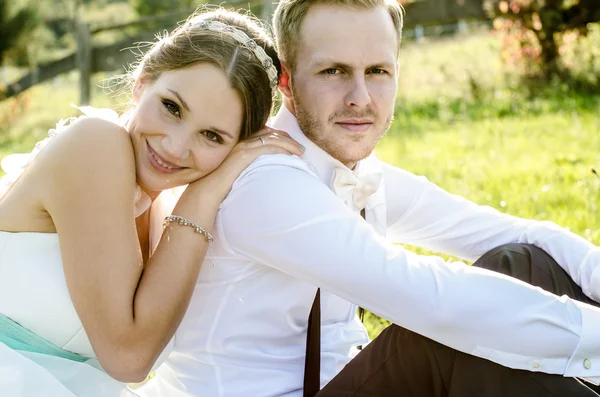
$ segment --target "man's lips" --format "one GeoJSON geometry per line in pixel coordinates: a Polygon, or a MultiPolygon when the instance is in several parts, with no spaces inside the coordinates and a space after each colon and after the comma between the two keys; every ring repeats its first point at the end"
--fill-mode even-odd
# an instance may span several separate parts
{"type": "Polygon", "coordinates": [[[363,132],[367,130],[372,126],[373,122],[372,120],[362,119],[351,119],[347,120],[342,120],[335,123],[345,129],[352,132],[363,132]]]}

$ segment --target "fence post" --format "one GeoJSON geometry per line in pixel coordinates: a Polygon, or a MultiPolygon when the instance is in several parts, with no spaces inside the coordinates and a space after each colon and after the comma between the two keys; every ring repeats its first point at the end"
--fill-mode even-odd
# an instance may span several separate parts
{"type": "Polygon", "coordinates": [[[2,88],[8,86],[8,69],[6,65],[6,64],[3,63],[1,67],[2,71],[2,88]]]}
{"type": "Polygon", "coordinates": [[[87,105],[90,103],[91,85],[92,57],[92,45],[90,29],[89,25],[82,23],[77,23],[76,25],[77,47],[76,64],[80,74],[79,79],[80,96],[79,105],[87,105]]]}
{"type": "Polygon", "coordinates": [[[272,16],[275,8],[273,3],[277,0],[262,0],[262,13],[261,18],[262,20],[270,25],[272,21],[271,22],[272,16]]]}
{"type": "Polygon", "coordinates": [[[458,34],[465,35],[468,33],[468,26],[465,20],[461,19],[458,22],[457,27],[458,34]]]}
{"type": "Polygon", "coordinates": [[[415,41],[418,43],[422,42],[424,39],[424,30],[423,26],[419,24],[420,25],[416,25],[414,29],[415,35],[415,41]]]}

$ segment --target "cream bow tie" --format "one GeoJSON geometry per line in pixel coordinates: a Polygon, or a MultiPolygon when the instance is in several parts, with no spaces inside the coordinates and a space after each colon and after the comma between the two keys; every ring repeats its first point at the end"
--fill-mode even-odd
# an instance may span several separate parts
{"type": "Polygon", "coordinates": [[[365,175],[359,177],[355,176],[351,170],[343,168],[336,168],[333,173],[332,184],[333,192],[347,204],[351,199],[359,210],[363,210],[366,206],[367,198],[377,191],[382,181],[382,173],[373,173],[365,175]]]}

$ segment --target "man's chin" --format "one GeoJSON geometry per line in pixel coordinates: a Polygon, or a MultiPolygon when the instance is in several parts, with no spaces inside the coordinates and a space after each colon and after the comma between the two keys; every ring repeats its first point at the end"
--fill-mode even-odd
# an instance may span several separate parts
{"type": "Polygon", "coordinates": [[[352,143],[348,143],[338,147],[333,150],[328,151],[330,155],[351,168],[353,168],[359,161],[363,160],[369,156],[372,152],[374,148],[370,146],[365,148],[364,144],[358,145],[354,142],[352,143]]]}

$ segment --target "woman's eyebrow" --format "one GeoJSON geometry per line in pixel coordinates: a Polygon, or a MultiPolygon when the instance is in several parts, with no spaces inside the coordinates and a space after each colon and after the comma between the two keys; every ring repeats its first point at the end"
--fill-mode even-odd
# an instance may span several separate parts
{"type": "Polygon", "coordinates": [[[185,101],[180,95],[177,91],[170,89],[166,89],[178,98],[184,108],[188,111],[190,111],[190,109],[186,102],[185,101]]]}

